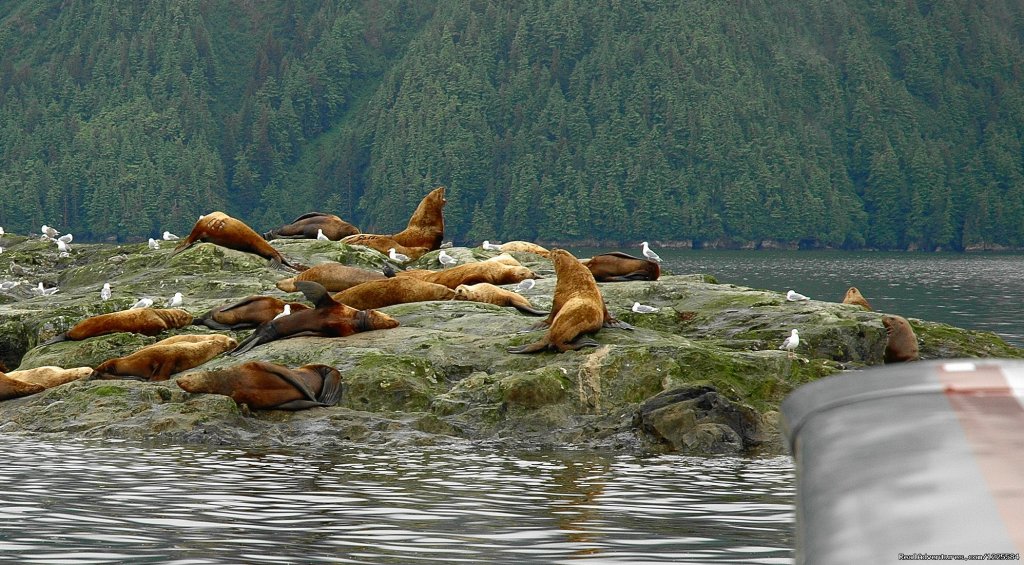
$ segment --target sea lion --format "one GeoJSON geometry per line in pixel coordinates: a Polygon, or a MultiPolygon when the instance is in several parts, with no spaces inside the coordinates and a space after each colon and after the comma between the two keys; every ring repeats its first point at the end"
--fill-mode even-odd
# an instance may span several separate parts
{"type": "Polygon", "coordinates": [[[499,246],[502,252],[522,252],[531,253],[545,257],[550,257],[550,251],[542,246],[526,241],[512,241],[504,243],[499,246]]]}
{"type": "Polygon", "coordinates": [[[321,212],[311,212],[298,217],[290,223],[264,233],[263,238],[267,240],[276,239],[317,239],[319,229],[329,240],[337,241],[347,236],[360,233],[359,229],[335,215],[321,212]]]}
{"type": "Polygon", "coordinates": [[[408,256],[410,260],[415,260],[431,250],[426,247],[407,247],[400,244],[390,236],[386,235],[368,234],[358,234],[341,239],[341,242],[350,245],[361,245],[375,250],[387,256],[390,249],[394,248],[397,253],[408,256]]]}
{"type": "MultiPolygon", "coordinates": [[[[267,296],[250,296],[239,302],[218,307],[211,310],[194,320],[193,325],[203,325],[216,330],[236,330],[253,328],[272,319],[283,312],[286,302],[278,298],[267,296]]],[[[305,304],[294,302],[288,303],[292,312],[309,308],[305,304]]]]}
{"type": "Polygon", "coordinates": [[[237,346],[237,341],[227,336],[218,334],[207,335],[175,336],[144,347],[125,357],[109,359],[97,366],[90,377],[96,379],[130,379],[154,381],[165,381],[173,374],[199,366],[220,354],[237,346]]]}
{"type": "Polygon", "coordinates": [[[396,277],[383,280],[371,281],[358,285],[333,295],[334,300],[360,310],[381,308],[396,304],[427,301],[450,300],[455,297],[455,291],[446,286],[421,280],[413,277],[396,277]]]}
{"type": "Polygon", "coordinates": [[[298,271],[306,270],[305,266],[286,259],[278,250],[273,247],[259,234],[243,222],[219,211],[215,211],[205,215],[198,220],[187,238],[181,241],[172,252],[172,256],[177,254],[200,242],[207,242],[234,250],[255,254],[270,260],[271,267],[279,268],[282,264],[298,271]]]}
{"type": "Polygon", "coordinates": [[[7,400],[35,394],[46,390],[45,386],[26,382],[12,378],[3,373],[0,373],[0,400],[7,400]]]}
{"type": "Polygon", "coordinates": [[[335,262],[327,262],[313,266],[296,276],[278,281],[275,285],[284,292],[297,292],[294,282],[301,280],[313,281],[323,285],[328,292],[339,292],[368,281],[375,280],[382,280],[386,278],[385,273],[349,266],[335,262]]]}
{"type": "Polygon", "coordinates": [[[439,249],[444,237],[444,227],[443,208],[446,203],[445,194],[445,187],[441,186],[431,191],[423,198],[411,217],[405,230],[393,235],[393,239],[403,246],[411,248],[426,247],[428,251],[439,249]]]}
{"type": "Polygon", "coordinates": [[[488,283],[496,285],[509,284],[514,284],[529,278],[536,279],[541,277],[528,268],[521,266],[515,266],[493,261],[480,261],[457,266],[440,271],[433,271],[421,269],[408,270],[397,273],[396,278],[410,277],[446,286],[453,289],[461,285],[470,285],[480,283],[488,283]]]}
{"type": "Polygon", "coordinates": [[[79,367],[66,369],[58,366],[44,366],[36,368],[16,371],[7,373],[7,376],[27,383],[40,385],[47,389],[55,387],[88,376],[92,371],[92,367],[79,367]]]}
{"type": "Polygon", "coordinates": [[[47,345],[66,340],[81,340],[97,336],[121,332],[127,332],[153,336],[169,329],[180,328],[192,324],[193,318],[187,311],[179,309],[163,309],[146,308],[120,311],[91,317],[80,322],[66,332],[48,340],[41,345],[47,345]]]}
{"type": "Polygon", "coordinates": [[[551,311],[548,318],[536,325],[537,329],[548,326],[548,330],[544,337],[535,343],[509,348],[509,353],[531,353],[553,348],[561,352],[599,344],[585,335],[597,332],[603,327],[617,327],[632,329],[629,325],[614,319],[608,311],[593,275],[579,260],[566,250],[554,249],[550,256],[555,266],[556,282],[551,311]]]}
{"type": "Polygon", "coordinates": [[[177,386],[190,393],[209,393],[230,396],[238,404],[246,404],[252,409],[272,409],[297,410],[314,407],[336,405],[340,399],[342,391],[340,373],[334,368],[326,365],[312,364],[293,369],[264,361],[254,361],[239,365],[210,371],[190,373],[176,379],[177,386]]]}
{"type": "Polygon", "coordinates": [[[580,261],[592,272],[597,282],[616,282],[636,280],[654,281],[660,277],[660,267],[658,263],[652,260],[637,257],[621,252],[612,252],[594,256],[580,261]]]}
{"type": "Polygon", "coordinates": [[[297,281],[296,286],[315,307],[311,309],[303,310],[262,324],[254,330],[250,336],[241,342],[231,354],[238,355],[247,351],[258,345],[297,334],[333,337],[344,337],[359,332],[398,327],[399,322],[386,314],[372,310],[354,308],[338,302],[318,283],[310,281],[297,281]]]}
{"type": "Polygon", "coordinates": [[[869,311],[874,311],[866,299],[856,287],[850,287],[847,291],[842,302],[844,304],[849,304],[861,306],[869,311]]]}
{"type": "Polygon", "coordinates": [[[455,300],[461,300],[481,302],[504,306],[514,307],[522,312],[533,315],[546,315],[550,313],[534,308],[527,298],[519,294],[488,283],[479,283],[474,285],[459,285],[455,290],[455,300]]]}
{"type": "Polygon", "coordinates": [[[507,253],[502,253],[495,256],[484,260],[484,262],[490,261],[492,262],[496,262],[512,266],[522,266],[522,264],[511,255],[507,253]]]}
{"type": "Polygon", "coordinates": [[[919,360],[919,351],[917,337],[908,321],[900,316],[886,315],[882,317],[882,323],[886,330],[887,338],[884,353],[884,364],[914,361],[919,360]]]}

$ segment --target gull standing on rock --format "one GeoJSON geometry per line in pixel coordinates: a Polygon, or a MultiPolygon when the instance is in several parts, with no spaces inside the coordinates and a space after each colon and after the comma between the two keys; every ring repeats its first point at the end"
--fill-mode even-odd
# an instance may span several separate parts
{"type": "Polygon", "coordinates": [[[6,235],[5,234],[5,232],[2,226],[0,226],[0,236],[6,235]]]}
{"type": "Polygon", "coordinates": [[[160,249],[160,245],[158,241],[152,238],[149,238],[148,243],[149,248],[154,250],[158,250],[160,249]]]}
{"type": "Polygon", "coordinates": [[[389,258],[396,261],[403,263],[409,261],[409,257],[401,253],[397,253],[395,248],[389,248],[389,258]]]}
{"type": "Polygon", "coordinates": [[[54,294],[59,291],[58,287],[45,288],[42,282],[39,282],[37,287],[33,290],[37,293],[44,296],[49,296],[54,294]]]}
{"type": "Polygon", "coordinates": [[[531,278],[528,278],[521,281],[512,289],[514,292],[521,293],[532,289],[535,285],[535,280],[531,278]]]}
{"type": "Polygon", "coordinates": [[[148,298],[142,298],[128,309],[137,309],[148,308],[153,305],[153,300],[148,298]]]}
{"type": "Polygon", "coordinates": [[[786,296],[788,301],[805,301],[809,300],[809,297],[796,292],[792,290],[789,290],[786,296]]]}
{"type": "Polygon", "coordinates": [[[181,292],[176,292],[173,297],[166,302],[165,307],[168,308],[177,308],[183,305],[183,297],[181,292]]]}
{"type": "Polygon", "coordinates": [[[488,240],[484,240],[481,247],[485,250],[494,251],[500,251],[501,247],[498,245],[491,244],[488,240]]]}
{"type": "Polygon", "coordinates": [[[47,238],[52,239],[56,238],[60,232],[51,227],[50,227],[45,224],[41,226],[41,231],[43,235],[47,238]]]}
{"type": "Polygon", "coordinates": [[[658,312],[658,308],[652,306],[644,305],[638,302],[634,302],[631,311],[637,313],[654,313],[658,312]]]}
{"type": "Polygon", "coordinates": [[[56,242],[58,249],[60,253],[65,254],[69,253],[71,248],[66,242],[61,240],[62,239],[57,239],[56,242]]]}
{"type": "Polygon", "coordinates": [[[447,254],[443,248],[438,255],[438,259],[444,268],[445,267],[455,265],[458,261],[457,259],[447,254]]]}
{"type": "Polygon", "coordinates": [[[644,241],[641,245],[642,245],[642,252],[643,256],[649,259],[660,263],[662,261],[659,255],[650,249],[648,242],[644,241]]]}
{"type": "Polygon", "coordinates": [[[109,283],[104,283],[100,293],[100,296],[103,301],[106,301],[110,299],[112,294],[111,288],[109,283]]]}
{"type": "Polygon", "coordinates": [[[316,239],[322,241],[330,241],[330,239],[323,233],[322,229],[318,229],[316,239]]]}
{"type": "Polygon", "coordinates": [[[178,240],[179,238],[180,237],[168,231],[164,231],[162,235],[162,239],[166,241],[178,240]]]}
{"type": "Polygon", "coordinates": [[[793,329],[790,336],[786,338],[779,348],[788,351],[788,358],[793,358],[793,353],[799,344],[800,341],[797,329],[793,329]]]}

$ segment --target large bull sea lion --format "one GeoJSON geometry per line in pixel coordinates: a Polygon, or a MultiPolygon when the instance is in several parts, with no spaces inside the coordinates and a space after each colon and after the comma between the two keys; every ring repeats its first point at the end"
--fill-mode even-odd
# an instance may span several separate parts
{"type": "Polygon", "coordinates": [[[443,208],[446,202],[444,186],[435,189],[424,197],[412,215],[405,230],[392,235],[360,234],[342,238],[343,243],[370,247],[387,254],[389,248],[394,247],[396,251],[415,259],[430,251],[439,249],[444,236],[443,208]]]}
{"type": "Polygon", "coordinates": [[[580,261],[592,272],[596,281],[601,282],[614,282],[638,280],[654,281],[660,277],[660,267],[658,263],[652,260],[636,257],[620,252],[612,252],[594,256],[580,261]]]}
{"type": "Polygon", "coordinates": [[[385,273],[378,271],[372,271],[335,262],[327,262],[313,266],[296,276],[278,281],[275,285],[284,292],[296,292],[295,282],[301,280],[317,282],[330,292],[339,292],[368,281],[386,279],[385,273]]]}
{"type": "Polygon", "coordinates": [[[194,320],[193,325],[203,325],[215,330],[236,330],[253,328],[272,319],[282,312],[287,304],[292,312],[307,309],[306,305],[294,302],[287,303],[279,298],[267,296],[250,296],[238,302],[218,307],[211,310],[194,320]]]}
{"type": "Polygon", "coordinates": [[[917,337],[908,321],[900,316],[886,315],[881,318],[887,334],[887,338],[884,353],[884,364],[914,361],[919,360],[919,351],[917,337]]]}
{"type": "Polygon", "coordinates": [[[190,393],[209,393],[229,396],[239,404],[246,404],[252,409],[272,409],[297,410],[314,407],[336,405],[341,397],[340,373],[327,365],[312,364],[293,369],[263,361],[255,361],[216,370],[186,374],[176,379],[177,386],[190,393]]]}
{"type": "Polygon", "coordinates": [[[383,280],[365,282],[333,295],[334,300],[360,310],[382,308],[386,306],[415,302],[449,300],[455,298],[455,291],[446,286],[421,280],[413,277],[396,277],[383,280]]]}
{"type": "Polygon", "coordinates": [[[146,346],[127,356],[107,360],[97,366],[91,376],[97,379],[136,379],[152,381],[165,381],[173,374],[195,368],[220,354],[237,346],[235,339],[219,334],[202,335],[174,336],[153,344],[146,346]]]}
{"type": "Polygon", "coordinates": [[[873,311],[871,305],[856,287],[850,287],[847,291],[842,302],[844,304],[848,304],[857,305],[862,307],[869,311],[873,311]]]}
{"type": "Polygon", "coordinates": [[[460,265],[440,271],[434,271],[419,269],[404,271],[397,273],[396,278],[410,277],[446,286],[453,289],[461,285],[471,285],[479,283],[489,283],[494,285],[513,284],[529,278],[541,278],[527,267],[510,265],[495,261],[481,261],[460,265]]]}
{"type": "Polygon", "coordinates": [[[243,222],[216,210],[204,216],[197,221],[189,235],[176,246],[172,254],[175,255],[200,242],[206,242],[239,251],[255,254],[270,260],[271,267],[277,268],[282,264],[299,271],[305,270],[305,266],[288,260],[276,249],[269,244],[263,237],[243,222]]]}
{"type": "Polygon", "coordinates": [[[80,322],[63,334],[57,335],[42,344],[46,345],[66,340],[81,340],[97,336],[121,332],[127,332],[153,336],[170,329],[185,327],[192,323],[193,317],[187,311],[179,309],[164,309],[140,308],[99,315],[88,318],[80,322]]]}
{"type": "Polygon", "coordinates": [[[333,337],[344,337],[360,332],[398,327],[399,322],[386,314],[373,310],[357,309],[335,301],[322,285],[309,281],[297,281],[296,286],[315,307],[311,309],[303,310],[265,323],[256,328],[250,336],[241,342],[231,355],[237,355],[245,352],[258,345],[297,334],[333,337]]]}
{"type": "Polygon", "coordinates": [[[499,306],[514,307],[520,311],[532,315],[546,315],[550,313],[534,308],[527,298],[519,294],[488,283],[479,283],[472,285],[459,285],[455,290],[455,300],[473,301],[494,304],[499,306]]]}
{"type": "Polygon", "coordinates": [[[507,349],[511,353],[532,353],[552,348],[562,352],[588,346],[596,346],[597,342],[585,335],[595,333],[604,326],[629,328],[631,327],[613,318],[608,311],[593,275],[583,264],[568,251],[555,248],[550,255],[555,267],[556,281],[551,311],[547,319],[538,324],[538,329],[547,326],[548,330],[542,339],[534,343],[507,349]]]}
{"type": "Polygon", "coordinates": [[[319,212],[311,212],[298,217],[290,223],[269,231],[263,234],[264,239],[268,240],[277,239],[316,239],[320,230],[329,240],[337,241],[347,236],[360,233],[359,229],[335,215],[319,212]]]}

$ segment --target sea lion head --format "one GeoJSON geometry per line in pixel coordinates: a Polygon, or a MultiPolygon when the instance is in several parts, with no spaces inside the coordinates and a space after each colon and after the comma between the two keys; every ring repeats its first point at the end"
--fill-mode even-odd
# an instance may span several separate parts
{"type": "Polygon", "coordinates": [[[460,300],[469,301],[473,300],[472,295],[472,291],[469,286],[462,284],[464,285],[458,285],[455,289],[455,294],[452,298],[452,300],[460,300]]]}
{"type": "Polygon", "coordinates": [[[356,324],[357,331],[365,331],[387,329],[391,329],[399,326],[399,321],[384,313],[372,309],[368,310],[359,310],[356,315],[357,325],[356,324]]]}

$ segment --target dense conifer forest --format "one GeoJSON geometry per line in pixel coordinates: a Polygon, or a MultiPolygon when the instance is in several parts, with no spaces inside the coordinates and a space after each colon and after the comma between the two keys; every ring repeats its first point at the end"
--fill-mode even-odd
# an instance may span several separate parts
{"type": "Polygon", "coordinates": [[[263,231],[312,209],[336,213],[368,232],[398,231],[425,192],[439,185],[448,186],[447,237],[460,242],[521,239],[544,241],[690,241],[699,246],[767,244],[890,249],[1024,248],[1024,4],[1016,0],[788,1],[504,0],[155,0],[151,1],[11,0],[0,6],[0,222],[7,231],[37,232],[43,222],[74,233],[77,239],[127,239],[188,230],[199,215],[219,208],[263,231]]]}

